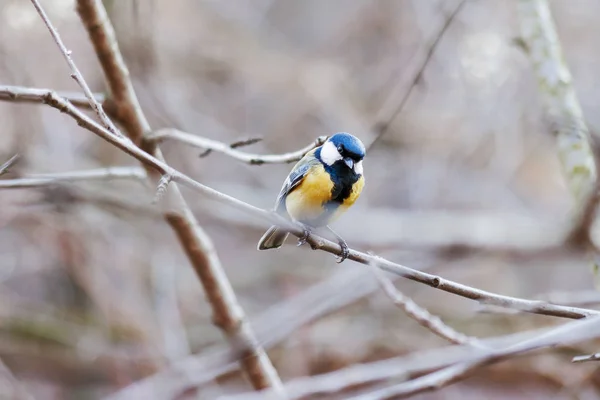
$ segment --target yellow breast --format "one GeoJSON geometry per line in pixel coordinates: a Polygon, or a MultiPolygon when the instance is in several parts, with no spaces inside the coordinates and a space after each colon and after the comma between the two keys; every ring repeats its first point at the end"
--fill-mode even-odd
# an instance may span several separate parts
{"type": "MultiPolygon", "coordinates": [[[[323,165],[317,164],[310,169],[303,180],[297,188],[287,195],[286,200],[286,207],[289,215],[295,220],[312,225],[328,210],[323,206],[331,200],[332,191],[334,184],[330,178],[329,174],[325,171],[323,165]]],[[[349,207],[353,205],[360,195],[364,186],[364,178],[362,175],[357,182],[353,185],[350,195],[329,215],[323,223],[331,223],[341,216],[349,207]]]]}
{"type": "Polygon", "coordinates": [[[286,202],[286,207],[289,215],[294,219],[301,222],[309,223],[309,221],[317,219],[322,215],[325,210],[323,204],[330,200],[333,187],[333,183],[321,164],[315,164],[308,172],[300,185],[287,195],[286,202]]]}

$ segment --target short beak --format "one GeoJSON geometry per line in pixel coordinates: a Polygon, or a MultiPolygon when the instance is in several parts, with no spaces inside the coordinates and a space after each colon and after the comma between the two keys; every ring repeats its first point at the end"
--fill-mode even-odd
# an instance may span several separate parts
{"type": "Polygon", "coordinates": [[[347,157],[345,158],[344,159],[344,163],[351,169],[353,169],[354,163],[354,162],[351,158],[347,157]]]}

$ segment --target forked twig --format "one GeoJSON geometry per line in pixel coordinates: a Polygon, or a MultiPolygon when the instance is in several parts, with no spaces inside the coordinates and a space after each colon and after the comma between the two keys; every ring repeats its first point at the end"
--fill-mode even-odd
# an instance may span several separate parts
{"type": "Polygon", "coordinates": [[[34,6],[50,32],[51,35],[60,49],[72,72],[71,76],[79,85],[82,89],[92,108],[95,111],[103,125],[112,133],[119,136],[122,135],[105,112],[101,104],[97,100],[71,57],[71,51],[66,48],[59,34],[50,21],[44,10],[40,5],[38,0],[30,0],[34,6]]]}
{"type": "Polygon", "coordinates": [[[403,310],[408,316],[416,321],[421,325],[440,337],[445,339],[451,343],[458,344],[465,344],[480,348],[484,346],[475,337],[469,337],[455,330],[446,324],[438,317],[433,315],[427,310],[416,303],[396,288],[389,278],[388,279],[380,269],[371,263],[370,267],[384,292],[393,302],[397,306],[403,310]]]}
{"type": "MultiPolygon", "coordinates": [[[[326,136],[320,136],[314,142],[299,150],[287,153],[274,155],[267,155],[253,154],[240,151],[235,148],[240,146],[235,146],[226,144],[222,142],[194,135],[174,129],[162,129],[147,135],[147,140],[157,142],[161,142],[167,140],[174,140],[196,147],[204,149],[207,151],[216,151],[222,153],[240,161],[253,165],[288,163],[295,162],[301,159],[306,153],[323,144],[326,140],[326,136]]],[[[206,151],[202,156],[207,155],[206,151]]]]}

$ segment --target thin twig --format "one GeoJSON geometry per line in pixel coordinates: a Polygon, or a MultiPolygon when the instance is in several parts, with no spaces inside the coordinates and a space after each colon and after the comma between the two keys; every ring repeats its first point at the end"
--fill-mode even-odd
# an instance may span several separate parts
{"type": "Polygon", "coordinates": [[[392,300],[394,304],[403,310],[409,317],[413,319],[421,325],[440,337],[454,344],[467,344],[476,347],[483,347],[478,339],[464,335],[447,325],[438,317],[433,315],[427,310],[416,303],[397,289],[394,285],[377,266],[370,264],[371,268],[385,294],[392,300]]]}
{"type": "Polygon", "coordinates": [[[13,155],[10,159],[0,166],[0,176],[4,174],[10,170],[19,160],[21,156],[17,153],[18,154],[13,155]]]}
{"type": "MultiPolygon", "coordinates": [[[[81,108],[91,108],[89,101],[85,95],[74,92],[57,91],[58,95],[72,103],[74,105],[81,108]]],[[[0,100],[18,103],[20,102],[25,103],[35,103],[39,104],[39,98],[35,97],[30,97],[26,95],[19,95],[18,93],[22,92],[19,87],[15,87],[17,90],[13,93],[4,93],[0,94],[0,100]]],[[[104,94],[98,93],[94,93],[93,95],[97,102],[102,103],[106,100],[104,94]]],[[[51,90],[49,89],[39,89],[42,90],[51,90]]]]}
{"type": "Polygon", "coordinates": [[[407,398],[416,394],[434,390],[438,390],[453,383],[463,379],[482,367],[535,350],[557,346],[565,346],[573,343],[595,339],[600,335],[600,316],[589,319],[567,323],[555,328],[544,334],[498,350],[477,350],[470,360],[453,365],[416,379],[398,384],[360,396],[353,397],[348,400],[375,400],[407,398]]]}
{"type": "Polygon", "coordinates": [[[233,142],[228,145],[232,148],[237,148],[249,146],[258,143],[262,141],[264,139],[261,137],[247,137],[249,138],[240,139],[233,142]]]}
{"type": "Polygon", "coordinates": [[[57,173],[39,174],[34,174],[26,175],[21,178],[16,179],[0,180],[0,189],[11,189],[34,188],[53,185],[59,183],[83,181],[111,180],[118,179],[124,179],[143,180],[147,179],[146,173],[144,169],[139,167],[111,167],[107,168],[57,173]]]}
{"type": "MultiPolygon", "coordinates": [[[[47,104],[70,115],[81,126],[102,138],[161,174],[171,174],[174,181],[210,198],[251,215],[281,226],[297,237],[302,237],[304,232],[301,226],[286,220],[274,213],[254,206],[204,185],[182,173],[137,147],[129,140],[115,136],[65,100],[52,92],[41,94],[47,104]]],[[[464,285],[444,278],[407,267],[376,256],[350,249],[349,259],[366,265],[373,263],[384,270],[443,291],[474,300],[480,303],[515,309],[530,313],[566,318],[577,319],[600,314],[600,312],[595,310],[557,305],[537,300],[529,300],[501,295],[464,285]]],[[[338,244],[316,235],[311,235],[308,242],[315,248],[339,256],[342,251],[338,244]]],[[[0,86],[0,94],[4,88],[0,86]]]]}
{"type": "Polygon", "coordinates": [[[253,165],[287,163],[295,162],[301,159],[306,153],[323,144],[326,139],[325,135],[318,137],[314,142],[299,150],[287,153],[275,155],[264,155],[248,153],[236,150],[234,146],[210,139],[205,138],[174,129],[162,129],[148,135],[147,139],[152,141],[161,142],[168,139],[178,141],[196,147],[212,151],[216,151],[224,154],[243,162],[253,165]]]}
{"type": "Polygon", "coordinates": [[[377,135],[374,140],[370,143],[367,150],[371,149],[383,135],[387,132],[393,121],[403,110],[414,89],[422,78],[424,72],[441,40],[466,2],[466,0],[459,0],[456,6],[453,10],[447,17],[427,47],[427,50],[419,66],[415,71],[407,91],[403,95],[396,106],[387,106],[388,103],[392,103],[396,100],[395,89],[393,89],[381,107],[383,111],[379,111],[383,116],[378,117],[373,130],[377,135]],[[391,112],[386,110],[391,108],[391,112]]]}
{"type": "Polygon", "coordinates": [[[79,85],[82,89],[92,109],[95,111],[103,125],[112,133],[116,135],[121,135],[120,131],[114,125],[104,110],[101,103],[97,101],[93,93],[87,84],[71,56],[71,51],[66,48],[58,32],[54,27],[48,17],[38,0],[30,0],[35,8],[50,32],[50,33],[60,50],[71,70],[71,76],[79,85]]]}
{"type": "Polygon", "coordinates": [[[584,355],[573,357],[572,362],[574,363],[578,363],[592,361],[596,361],[600,360],[600,353],[593,353],[595,354],[584,355]]]}
{"type": "MultiPolygon", "coordinates": [[[[282,398],[284,396],[281,380],[263,348],[259,345],[239,303],[222,266],[211,239],[198,223],[176,184],[177,176],[173,175],[174,170],[166,165],[161,151],[156,145],[144,140],[144,136],[150,132],[151,128],[141,108],[129,76],[129,72],[120,51],[114,30],[101,0],[77,0],[77,11],[88,32],[90,39],[98,57],[111,93],[111,101],[115,104],[116,114],[125,127],[129,138],[143,147],[149,157],[168,167],[161,171],[161,176],[174,177],[166,196],[169,206],[165,218],[177,235],[202,285],[213,312],[213,323],[222,330],[232,347],[244,355],[241,366],[256,390],[272,386],[282,398]]],[[[157,178],[148,164],[144,163],[150,176],[157,178]]],[[[128,140],[130,149],[142,150],[128,140]]]]}

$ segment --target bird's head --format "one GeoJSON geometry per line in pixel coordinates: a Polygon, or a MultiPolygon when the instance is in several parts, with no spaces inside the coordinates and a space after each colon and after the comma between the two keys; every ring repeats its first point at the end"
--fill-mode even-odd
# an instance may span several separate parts
{"type": "Polygon", "coordinates": [[[327,140],[322,146],[320,153],[321,161],[327,165],[332,166],[337,163],[344,165],[358,175],[362,175],[363,171],[362,162],[366,152],[365,147],[359,139],[348,133],[336,133],[327,139],[327,140]]]}

